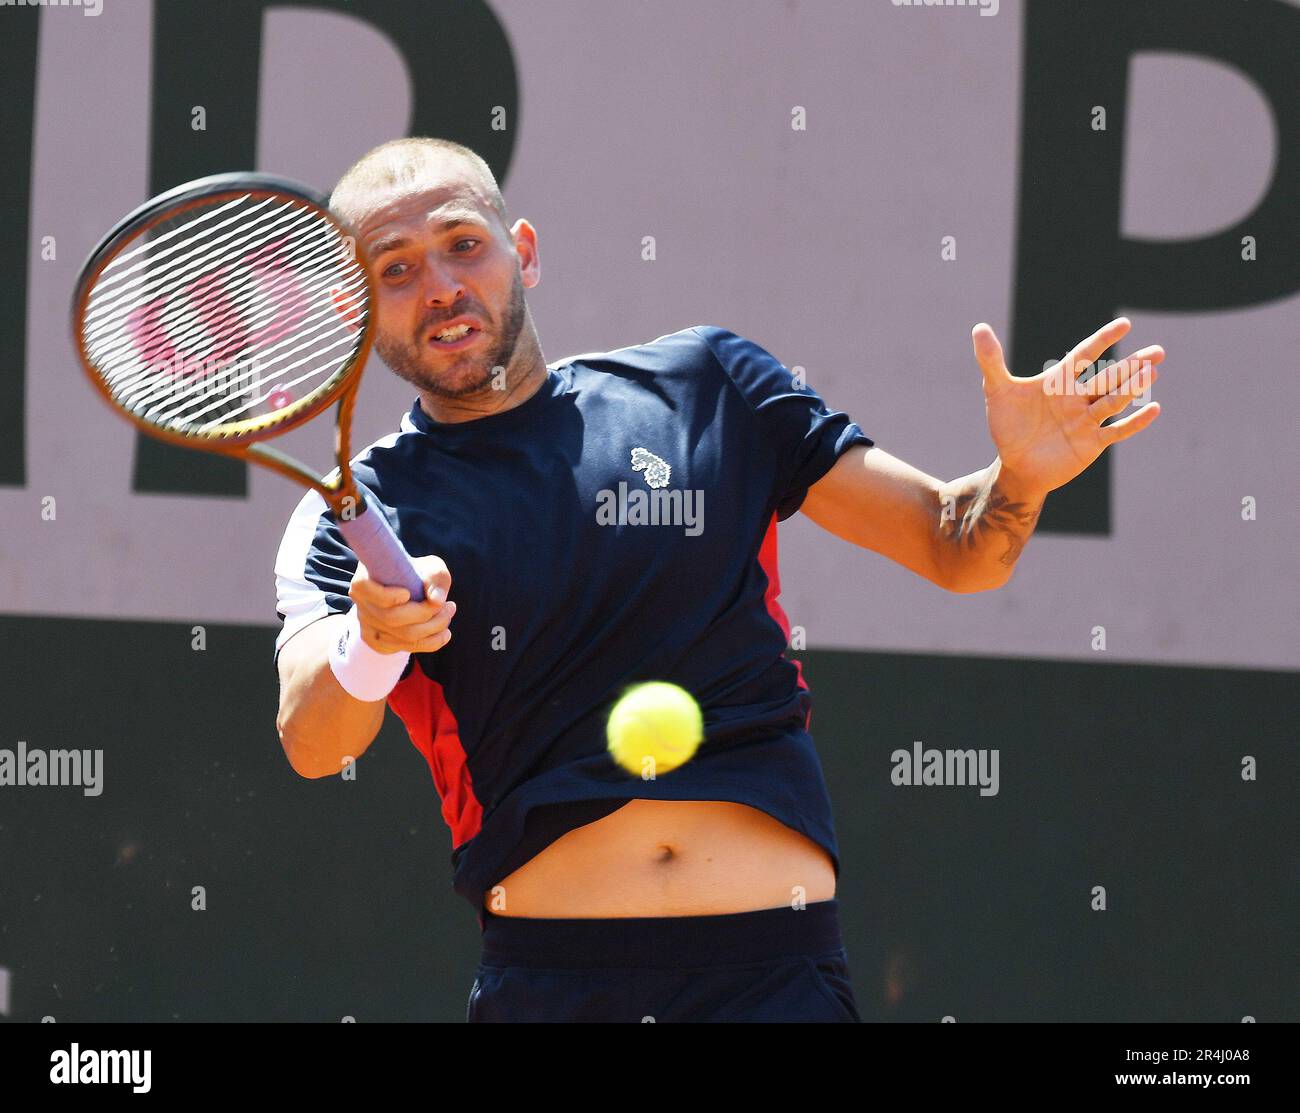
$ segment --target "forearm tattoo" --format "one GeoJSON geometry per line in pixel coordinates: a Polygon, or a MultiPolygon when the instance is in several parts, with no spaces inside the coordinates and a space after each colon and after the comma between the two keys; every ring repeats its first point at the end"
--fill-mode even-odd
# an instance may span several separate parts
{"type": "Polygon", "coordinates": [[[1041,504],[1013,501],[998,490],[996,482],[985,480],[974,489],[956,494],[951,518],[945,516],[941,524],[945,535],[964,553],[973,553],[985,547],[1005,540],[1006,550],[997,558],[1002,565],[1011,566],[1015,564],[1032,532],[1041,511],[1041,504]]]}

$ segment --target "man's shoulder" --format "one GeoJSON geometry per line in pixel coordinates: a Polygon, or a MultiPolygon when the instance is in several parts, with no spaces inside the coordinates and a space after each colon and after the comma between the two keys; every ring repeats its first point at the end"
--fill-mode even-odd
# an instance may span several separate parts
{"type": "Polygon", "coordinates": [[[748,343],[729,330],[715,325],[693,325],[642,343],[605,351],[586,352],[566,357],[551,365],[558,370],[568,370],[569,375],[580,376],[586,370],[601,372],[627,370],[665,374],[682,373],[698,374],[702,367],[717,359],[717,347],[735,340],[748,343]]]}

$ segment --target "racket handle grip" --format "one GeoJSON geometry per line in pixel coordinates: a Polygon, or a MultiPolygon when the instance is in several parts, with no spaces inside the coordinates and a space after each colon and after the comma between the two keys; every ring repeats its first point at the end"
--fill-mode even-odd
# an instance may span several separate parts
{"type": "Polygon", "coordinates": [[[351,518],[339,517],[337,523],[345,541],[360,561],[364,563],[371,577],[383,586],[400,586],[409,590],[411,601],[422,601],[425,597],[423,584],[408,555],[383,514],[359,491],[359,499],[365,503],[365,509],[351,518]]]}

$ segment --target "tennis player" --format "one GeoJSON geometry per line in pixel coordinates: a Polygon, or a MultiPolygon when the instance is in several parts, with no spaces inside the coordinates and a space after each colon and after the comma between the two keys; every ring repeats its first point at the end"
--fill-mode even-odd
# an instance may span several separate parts
{"type": "Polygon", "coordinates": [[[377,352],[419,395],[397,430],[358,456],[356,470],[417,562],[427,599],[373,581],[348,550],[321,497],[309,492],[292,515],[277,557],[281,742],[292,767],[305,777],[332,776],[371,745],[390,706],[429,765],[452,836],[453,886],[478,910],[484,949],[467,1006],[470,1021],[858,1021],[837,912],[838,849],[824,776],[809,733],[810,692],[788,650],[789,626],[778,601],[777,524],[800,510],[837,537],[878,552],[953,593],[993,590],[1008,582],[1048,492],[1080,474],[1106,447],[1147,427],[1159,411],[1154,402],[1105,427],[1151,380],[1164,352],[1153,346],[1086,382],[1079,376],[1130,328],[1121,318],[1082,342],[1054,369],[1032,378],[1012,378],[989,326],[973,331],[997,458],[984,470],[944,483],[891,456],[756,343],[717,326],[694,326],[630,347],[546,363],[524,294],[541,280],[537,230],[508,214],[490,168],[471,150],[445,140],[401,139],[370,150],[337,184],[330,206],[363,243],[377,287],[377,352]],[[652,780],[629,776],[606,753],[605,716],[626,685],[643,680],[670,680],[694,694],[704,711],[707,738],[692,762],[652,780]]]}

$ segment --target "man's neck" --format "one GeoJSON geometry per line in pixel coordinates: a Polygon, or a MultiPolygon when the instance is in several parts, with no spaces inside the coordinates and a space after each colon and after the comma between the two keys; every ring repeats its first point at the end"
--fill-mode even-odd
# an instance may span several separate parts
{"type": "Polygon", "coordinates": [[[547,380],[548,369],[540,349],[535,346],[525,361],[526,369],[512,367],[492,380],[482,391],[461,398],[448,398],[424,390],[420,390],[420,407],[431,420],[441,423],[458,423],[471,421],[517,407],[533,396],[547,380]]]}

